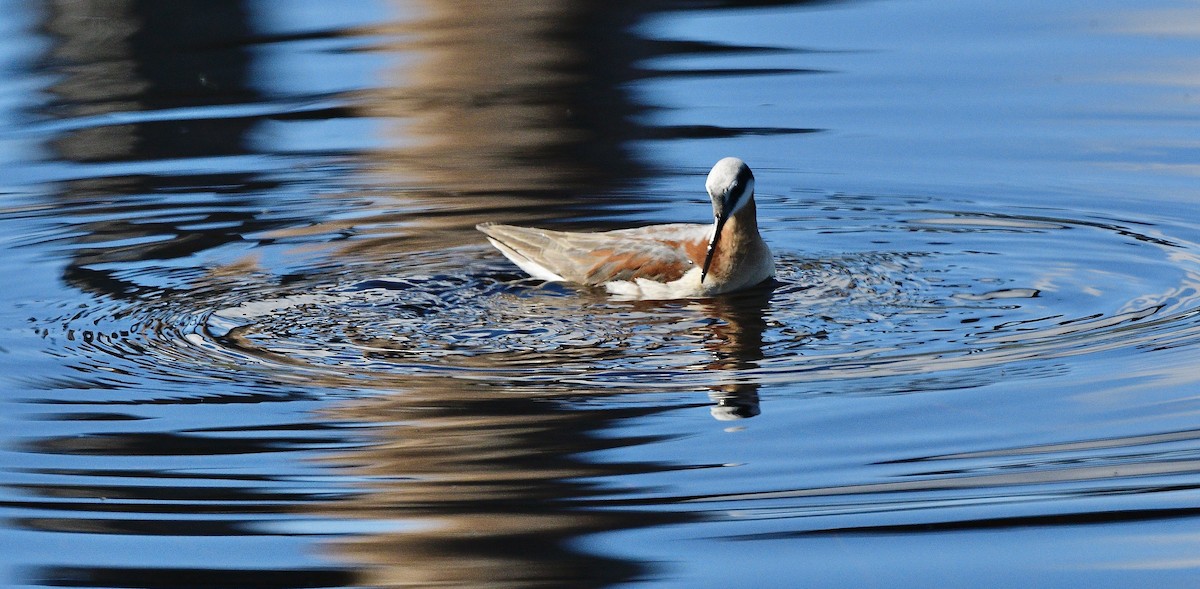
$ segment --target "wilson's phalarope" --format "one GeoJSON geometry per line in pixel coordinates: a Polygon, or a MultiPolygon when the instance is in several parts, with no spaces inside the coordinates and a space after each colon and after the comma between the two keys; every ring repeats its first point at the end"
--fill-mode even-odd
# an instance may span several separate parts
{"type": "Polygon", "coordinates": [[[477,226],[505,256],[532,277],[548,281],[564,281],[603,286],[611,293],[645,299],[672,299],[710,296],[753,287],[774,276],[773,256],[758,231],[754,198],[754,177],[749,167],[739,158],[727,157],[717,162],[707,177],[706,188],[712,200],[714,219],[713,225],[679,223],[594,233],[565,232],[484,223],[477,226]]]}

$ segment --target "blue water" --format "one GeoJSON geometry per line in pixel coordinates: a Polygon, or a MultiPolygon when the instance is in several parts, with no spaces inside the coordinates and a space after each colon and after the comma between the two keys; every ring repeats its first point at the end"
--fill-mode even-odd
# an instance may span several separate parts
{"type": "Polygon", "coordinates": [[[0,312],[0,585],[18,587],[612,587],[1192,587],[1200,574],[1200,435],[1196,339],[1200,332],[1200,218],[1196,126],[1200,10],[1188,3],[903,1],[745,3],[673,2],[651,7],[547,3],[232,1],[0,3],[0,266],[7,275],[0,312]],[[703,179],[713,161],[733,154],[755,169],[760,225],[779,260],[775,287],[702,301],[622,301],[587,288],[526,279],[472,228],[482,220],[587,230],[709,218],[703,179]]]}

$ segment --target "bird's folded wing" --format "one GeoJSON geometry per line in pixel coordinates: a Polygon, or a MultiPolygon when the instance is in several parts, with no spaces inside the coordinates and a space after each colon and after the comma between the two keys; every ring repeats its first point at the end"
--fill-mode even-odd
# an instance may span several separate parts
{"type": "Polygon", "coordinates": [[[657,236],[638,229],[591,233],[564,232],[504,225],[485,224],[479,226],[506,256],[529,272],[531,266],[545,270],[547,274],[530,273],[543,278],[553,275],[573,282],[595,285],[616,280],[630,280],[641,278],[662,282],[675,281],[696,265],[689,255],[689,249],[704,248],[704,226],[686,225],[661,226],[669,230],[657,236]]]}

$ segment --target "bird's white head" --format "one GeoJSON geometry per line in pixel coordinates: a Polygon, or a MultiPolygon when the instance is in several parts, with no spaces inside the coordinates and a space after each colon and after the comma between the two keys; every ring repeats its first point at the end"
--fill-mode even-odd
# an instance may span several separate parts
{"type": "Polygon", "coordinates": [[[743,207],[754,195],[754,177],[749,167],[741,159],[734,157],[726,157],[717,162],[709,173],[706,182],[706,188],[712,200],[714,214],[714,218],[719,219],[731,216],[743,207]]]}
{"type": "Polygon", "coordinates": [[[754,191],[754,177],[749,167],[741,159],[734,157],[727,157],[718,161],[711,170],[706,181],[706,189],[712,200],[714,218],[715,222],[711,239],[701,273],[701,283],[707,276],[721,232],[727,220],[753,199],[754,191]]]}

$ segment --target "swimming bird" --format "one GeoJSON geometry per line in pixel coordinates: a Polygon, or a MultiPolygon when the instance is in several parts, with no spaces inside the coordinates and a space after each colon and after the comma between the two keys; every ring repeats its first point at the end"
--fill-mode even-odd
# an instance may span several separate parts
{"type": "Polygon", "coordinates": [[[639,299],[669,299],[706,297],[753,287],[775,276],[772,252],[759,233],[754,198],[754,175],[742,159],[727,157],[717,162],[707,176],[706,189],[712,201],[714,220],[712,224],[675,223],[601,232],[567,232],[485,223],[476,226],[500,252],[532,277],[548,281],[568,281],[586,285],[602,286],[611,293],[639,299]]]}

